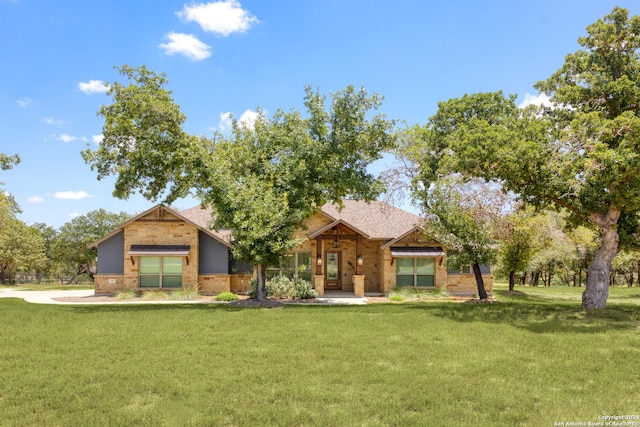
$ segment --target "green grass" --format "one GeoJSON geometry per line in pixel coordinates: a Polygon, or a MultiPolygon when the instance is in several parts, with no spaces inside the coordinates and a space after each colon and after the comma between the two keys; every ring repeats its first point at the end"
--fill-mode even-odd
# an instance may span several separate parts
{"type": "Polygon", "coordinates": [[[68,285],[56,283],[49,283],[37,284],[32,284],[0,284],[0,288],[23,290],[27,291],[38,290],[79,290],[94,289],[94,285],[91,283],[76,284],[68,285]]]}
{"type": "Polygon", "coordinates": [[[550,426],[556,421],[597,421],[598,415],[637,414],[640,388],[640,318],[635,289],[615,297],[632,303],[611,303],[605,311],[584,312],[575,301],[546,299],[544,290],[517,289],[526,293],[512,296],[497,287],[498,304],[435,302],[346,306],[291,305],[278,309],[241,309],[219,304],[197,305],[51,306],[30,304],[14,299],[0,299],[0,425],[22,426],[111,425],[195,426],[230,425],[405,426],[409,425],[550,426]]]}

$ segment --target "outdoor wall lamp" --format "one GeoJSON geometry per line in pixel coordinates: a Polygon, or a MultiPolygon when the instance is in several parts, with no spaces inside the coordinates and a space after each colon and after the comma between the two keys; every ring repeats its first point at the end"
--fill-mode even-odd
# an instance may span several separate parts
{"type": "Polygon", "coordinates": [[[339,246],[338,240],[336,238],[333,243],[333,247],[337,249],[339,246]]]}
{"type": "Polygon", "coordinates": [[[362,255],[358,255],[357,258],[357,264],[358,266],[362,266],[363,264],[363,257],[362,255]]]}
{"type": "Polygon", "coordinates": [[[318,266],[322,266],[323,262],[322,255],[318,254],[317,257],[316,261],[318,266]]]}

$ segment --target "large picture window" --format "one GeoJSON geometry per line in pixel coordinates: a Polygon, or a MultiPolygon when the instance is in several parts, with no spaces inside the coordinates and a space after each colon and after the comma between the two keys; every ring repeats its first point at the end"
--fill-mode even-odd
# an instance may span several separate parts
{"type": "Polygon", "coordinates": [[[311,252],[294,252],[290,253],[286,253],[281,260],[280,265],[276,267],[267,267],[267,280],[268,280],[275,276],[284,276],[289,278],[293,278],[296,275],[306,281],[311,281],[311,252]]]}
{"type": "Polygon", "coordinates": [[[139,286],[153,288],[182,288],[182,257],[170,256],[141,256],[139,259],[139,286]]]}
{"type": "Polygon", "coordinates": [[[435,258],[414,257],[412,258],[396,258],[396,286],[435,287],[435,258]]]}

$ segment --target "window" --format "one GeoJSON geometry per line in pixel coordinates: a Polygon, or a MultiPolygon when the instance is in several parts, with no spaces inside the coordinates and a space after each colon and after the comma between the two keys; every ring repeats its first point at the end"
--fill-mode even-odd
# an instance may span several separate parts
{"type": "Polygon", "coordinates": [[[435,287],[435,258],[429,258],[415,257],[413,258],[396,258],[396,286],[402,286],[435,287]]]}
{"type": "Polygon", "coordinates": [[[293,278],[296,275],[306,281],[311,281],[311,252],[293,252],[284,254],[278,267],[267,267],[267,280],[268,280],[275,276],[285,276],[289,278],[293,278]]]}
{"type": "Polygon", "coordinates": [[[182,288],[182,257],[172,256],[139,256],[139,287],[164,288],[182,288]]]}

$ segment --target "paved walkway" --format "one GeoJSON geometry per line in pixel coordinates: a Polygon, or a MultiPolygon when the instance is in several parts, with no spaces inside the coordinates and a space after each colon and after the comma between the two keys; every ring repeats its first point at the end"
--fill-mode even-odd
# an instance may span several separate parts
{"type": "MultiPolygon", "coordinates": [[[[125,301],[93,301],[81,302],[75,301],[71,302],[54,300],[54,298],[70,297],[77,298],[94,296],[94,290],[62,290],[32,291],[4,288],[0,288],[0,298],[22,298],[27,302],[41,304],[91,305],[110,304],[174,304],[197,303],[209,303],[212,301],[178,301],[174,300],[166,301],[162,300],[150,301],[145,301],[140,299],[125,301]]],[[[366,304],[366,298],[341,295],[326,295],[318,299],[332,304],[353,305],[361,305],[366,304]]]]}

